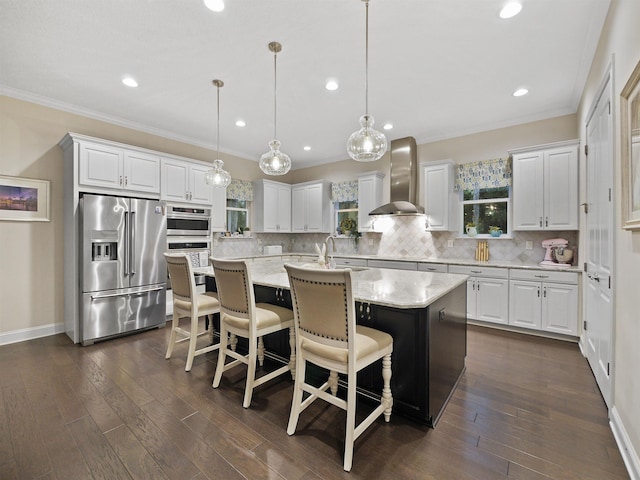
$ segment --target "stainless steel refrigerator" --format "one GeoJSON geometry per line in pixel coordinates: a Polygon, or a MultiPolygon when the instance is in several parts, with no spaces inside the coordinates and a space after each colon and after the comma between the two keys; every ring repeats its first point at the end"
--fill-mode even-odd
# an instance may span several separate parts
{"type": "Polygon", "coordinates": [[[166,264],[163,254],[166,249],[166,216],[164,203],[152,200],[85,194],[80,201],[80,211],[82,239],[81,284],[82,296],[81,301],[80,340],[84,346],[104,338],[161,325],[166,322],[166,264]]]}

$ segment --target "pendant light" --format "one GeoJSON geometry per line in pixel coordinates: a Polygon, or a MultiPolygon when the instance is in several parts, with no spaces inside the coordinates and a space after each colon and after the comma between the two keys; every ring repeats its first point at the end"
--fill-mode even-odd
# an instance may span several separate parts
{"type": "Polygon", "coordinates": [[[267,175],[284,175],[291,169],[291,161],[288,155],[280,151],[280,141],[277,140],[276,131],[276,111],[277,89],[277,53],[282,50],[282,45],[277,42],[270,42],[268,45],[269,50],[274,53],[274,134],[273,139],[269,143],[270,151],[262,155],[259,162],[260,169],[267,175]]]}
{"type": "Polygon", "coordinates": [[[223,169],[224,163],[223,161],[219,159],[220,113],[220,88],[224,86],[223,81],[216,79],[211,82],[212,84],[217,87],[217,123],[216,146],[216,158],[213,162],[213,167],[205,173],[205,180],[208,185],[219,186],[226,188],[231,182],[231,175],[223,169]]]}
{"type": "Polygon", "coordinates": [[[365,3],[366,17],[365,64],[366,68],[365,73],[365,114],[360,117],[360,122],[361,128],[350,136],[347,142],[347,152],[352,159],[361,162],[369,162],[378,160],[384,155],[387,150],[388,143],[384,134],[373,129],[374,122],[374,118],[368,114],[368,16],[369,0],[361,0],[365,3]]]}

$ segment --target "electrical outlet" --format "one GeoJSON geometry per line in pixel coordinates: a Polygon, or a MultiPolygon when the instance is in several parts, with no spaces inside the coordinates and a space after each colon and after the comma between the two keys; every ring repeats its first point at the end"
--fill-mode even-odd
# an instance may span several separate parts
{"type": "Polygon", "coordinates": [[[368,246],[373,246],[373,239],[368,239],[368,246]]]}
{"type": "Polygon", "coordinates": [[[526,241],[525,244],[525,249],[528,250],[532,250],[533,248],[533,242],[531,241],[526,241]]]}
{"type": "Polygon", "coordinates": [[[454,246],[454,240],[451,240],[451,239],[447,241],[447,247],[449,248],[453,248],[454,246]]]}

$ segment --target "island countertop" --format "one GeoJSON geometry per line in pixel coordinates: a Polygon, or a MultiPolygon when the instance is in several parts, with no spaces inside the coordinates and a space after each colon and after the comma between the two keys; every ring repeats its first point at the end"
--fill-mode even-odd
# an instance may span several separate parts
{"type": "MultiPolygon", "coordinates": [[[[365,267],[355,267],[352,271],[353,293],[356,301],[402,309],[425,308],[457,287],[465,283],[468,277],[466,275],[415,271],[406,271],[365,267]]],[[[289,289],[289,283],[287,274],[284,268],[284,262],[248,262],[253,284],[276,288],[289,289]]],[[[212,271],[204,274],[213,276],[212,271]]],[[[290,262],[295,265],[303,265],[290,262]]]]}

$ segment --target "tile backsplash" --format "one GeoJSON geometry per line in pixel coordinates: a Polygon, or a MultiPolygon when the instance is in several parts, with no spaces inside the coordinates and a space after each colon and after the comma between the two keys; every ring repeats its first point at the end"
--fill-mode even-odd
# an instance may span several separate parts
{"type": "MultiPolygon", "coordinates": [[[[397,257],[424,257],[434,259],[474,259],[477,239],[459,237],[456,232],[425,232],[425,221],[423,216],[397,216],[384,219],[386,223],[384,227],[385,233],[363,233],[357,242],[352,238],[335,238],[337,253],[348,254],[375,255],[397,257]],[[453,241],[453,247],[448,247],[449,241],[453,241]]],[[[236,257],[261,255],[263,245],[281,245],[283,253],[304,253],[315,254],[315,244],[322,244],[328,234],[267,234],[253,233],[251,238],[218,237],[214,235],[213,256],[236,257]]],[[[520,261],[526,263],[538,263],[544,258],[545,250],[541,245],[542,241],[549,238],[565,238],[575,253],[574,264],[577,258],[578,231],[546,231],[535,232],[523,231],[513,233],[511,238],[488,238],[491,260],[520,261]],[[531,241],[533,247],[530,251],[526,249],[526,241],[531,241]]]]}

